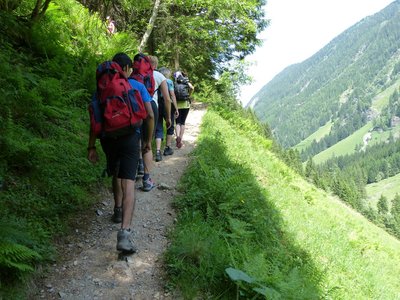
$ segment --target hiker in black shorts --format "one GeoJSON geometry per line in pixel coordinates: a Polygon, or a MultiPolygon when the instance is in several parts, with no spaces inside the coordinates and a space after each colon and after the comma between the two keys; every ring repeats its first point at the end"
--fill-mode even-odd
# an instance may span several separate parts
{"type": "Polygon", "coordinates": [[[188,77],[186,73],[182,71],[178,71],[174,73],[175,83],[175,93],[179,114],[178,118],[176,120],[176,146],[179,150],[183,145],[183,137],[185,130],[185,123],[190,110],[191,102],[191,96],[194,90],[194,86],[190,82],[188,77]]]}
{"type": "MultiPolygon", "coordinates": [[[[131,229],[130,229],[134,208],[135,200],[134,196],[136,172],[138,164],[139,154],[139,150],[140,129],[132,129],[131,132],[119,137],[104,137],[100,138],[102,148],[106,156],[107,164],[107,172],[109,176],[113,176],[112,181],[115,205],[113,219],[116,222],[121,221],[121,227],[117,235],[117,250],[127,253],[134,253],[136,249],[131,240],[131,229]]],[[[124,53],[120,53],[114,56],[113,61],[120,65],[127,79],[132,71],[132,60],[124,53]]],[[[93,163],[97,163],[99,159],[95,145],[96,137],[91,131],[90,134],[88,148],[88,159],[93,163]]],[[[149,111],[147,105],[145,110],[149,111]]]]}

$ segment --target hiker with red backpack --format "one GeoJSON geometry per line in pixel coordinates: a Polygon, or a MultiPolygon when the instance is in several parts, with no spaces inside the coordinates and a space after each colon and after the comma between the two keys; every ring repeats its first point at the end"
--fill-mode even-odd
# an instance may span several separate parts
{"type": "MultiPolygon", "coordinates": [[[[157,100],[158,90],[164,95],[166,95],[165,102],[165,110],[170,113],[170,102],[167,85],[164,77],[162,74],[155,70],[158,63],[157,57],[153,56],[147,56],[141,53],[134,56],[133,70],[131,77],[136,80],[143,83],[148,90],[150,95],[152,95],[152,99],[151,103],[154,114],[154,129],[158,118],[158,105],[157,100]]],[[[150,173],[153,167],[153,154],[150,147],[150,149],[143,149],[142,153],[144,169],[142,181],[142,190],[147,192],[152,190],[155,186],[154,181],[150,178],[150,173]]],[[[166,119],[167,128],[171,126],[171,121],[169,116],[166,119]]],[[[144,133],[146,130],[144,127],[143,129],[144,133]]],[[[148,123],[147,119],[144,123],[148,123]]]]}
{"type": "Polygon", "coordinates": [[[89,106],[90,120],[90,130],[88,148],[88,160],[93,163],[97,163],[99,159],[95,144],[98,137],[106,157],[108,175],[112,177],[114,200],[115,204],[113,218],[116,222],[121,221],[121,226],[117,235],[117,250],[126,253],[133,253],[137,251],[131,239],[131,225],[135,202],[134,194],[136,173],[139,156],[140,127],[148,115],[153,116],[150,104],[143,102],[140,92],[129,84],[128,79],[131,72],[132,60],[124,53],[117,53],[111,61],[107,61],[99,65],[96,71],[97,89],[89,106]]]}

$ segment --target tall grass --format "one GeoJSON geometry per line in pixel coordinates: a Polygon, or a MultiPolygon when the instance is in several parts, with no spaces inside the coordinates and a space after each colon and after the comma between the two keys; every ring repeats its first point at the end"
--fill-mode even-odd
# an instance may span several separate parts
{"type": "Polygon", "coordinates": [[[306,182],[278,159],[270,150],[270,146],[259,142],[253,131],[248,132],[244,129],[247,121],[233,111],[216,112],[209,111],[204,119],[198,146],[193,155],[191,164],[181,183],[184,194],[175,201],[180,215],[176,228],[171,235],[172,243],[166,255],[171,285],[180,288],[187,299],[206,297],[220,299],[263,297],[273,299],[395,299],[400,298],[400,283],[398,279],[400,267],[400,242],[336,199],[306,182]],[[231,274],[232,270],[237,271],[236,277],[231,274]]]}

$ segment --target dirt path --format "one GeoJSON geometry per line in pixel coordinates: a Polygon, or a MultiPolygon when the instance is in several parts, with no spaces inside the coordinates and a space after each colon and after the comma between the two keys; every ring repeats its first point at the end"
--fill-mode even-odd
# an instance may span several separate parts
{"type": "MultiPolygon", "coordinates": [[[[38,280],[33,284],[31,299],[122,299],[176,299],[180,297],[171,294],[164,289],[165,284],[163,266],[162,255],[166,248],[168,241],[166,237],[167,230],[173,225],[175,214],[171,206],[172,199],[178,194],[176,187],[177,182],[188,163],[188,154],[194,149],[199,129],[199,125],[204,112],[203,105],[194,105],[188,116],[184,138],[184,146],[180,149],[174,148],[175,153],[171,156],[163,157],[163,161],[155,163],[153,177],[158,187],[147,193],[136,188],[136,205],[133,220],[133,235],[138,249],[138,253],[125,257],[119,257],[116,248],[116,236],[119,225],[111,223],[111,218],[113,206],[111,193],[107,190],[103,191],[102,200],[81,220],[76,222],[75,233],[61,240],[60,247],[61,257],[53,264],[50,272],[46,274],[45,278],[38,280]]],[[[139,180],[137,187],[142,184],[139,180]]]]}

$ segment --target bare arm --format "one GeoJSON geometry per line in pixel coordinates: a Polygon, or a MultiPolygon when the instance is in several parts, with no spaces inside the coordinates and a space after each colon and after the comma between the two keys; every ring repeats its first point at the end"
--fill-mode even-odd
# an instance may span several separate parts
{"type": "Polygon", "coordinates": [[[178,118],[179,114],[178,105],[177,107],[177,102],[174,90],[170,90],[170,92],[169,90],[170,96],[172,100],[172,104],[174,105],[175,109],[175,118],[178,118]]]}
{"type": "Polygon", "coordinates": [[[96,141],[96,136],[92,133],[91,129],[89,133],[88,152],[88,157],[87,155],[88,160],[94,164],[98,162],[99,160],[95,145],[96,141]]]}
{"type": "Polygon", "coordinates": [[[166,125],[168,129],[171,125],[171,121],[170,117],[171,113],[171,102],[168,89],[167,81],[165,79],[161,84],[159,88],[160,88],[162,95],[164,99],[166,124],[166,125]]]}
{"type": "Polygon", "coordinates": [[[145,102],[144,104],[148,114],[148,116],[145,121],[146,131],[147,131],[147,135],[148,136],[144,137],[144,141],[142,146],[143,150],[142,148],[143,153],[145,153],[149,151],[151,151],[151,143],[153,134],[154,126],[154,113],[151,104],[151,102],[145,102]]]}
{"type": "Polygon", "coordinates": [[[188,81],[189,91],[189,95],[191,95],[192,94],[194,90],[194,86],[189,82],[188,81]]]}

